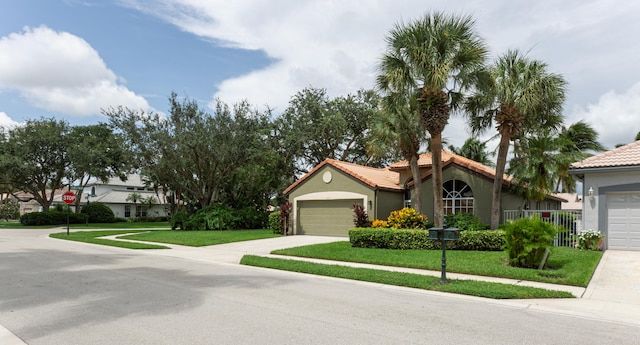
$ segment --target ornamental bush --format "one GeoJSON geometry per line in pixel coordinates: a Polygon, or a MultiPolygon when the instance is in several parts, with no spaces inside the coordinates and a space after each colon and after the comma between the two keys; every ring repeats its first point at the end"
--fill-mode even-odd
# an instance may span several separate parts
{"type": "Polygon", "coordinates": [[[269,229],[271,229],[272,230],[274,234],[283,234],[283,230],[280,225],[281,220],[280,219],[280,211],[275,211],[270,213],[268,217],[268,221],[269,229]]]}
{"type": "MultiPolygon", "coordinates": [[[[356,228],[349,231],[350,242],[353,247],[370,248],[395,249],[441,249],[440,242],[435,242],[429,239],[428,231],[419,229],[399,229],[377,228],[356,228]]],[[[462,231],[460,234],[460,240],[455,242],[448,242],[447,249],[456,250],[497,251],[503,250],[505,243],[505,233],[501,230],[486,230],[484,231],[462,231]]]]}
{"type": "Polygon", "coordinates": [[[370,227],[371,223],[368,218],[368,215],[366,211],[362,205],[355,203],[353,204],[354,220],[354,225],[357,227],[370,227]]]}
{"type": "Polygon", "coordinates": [[[86,223],[88,217],[84,214],[63,212],[55,211],[49,211],[47,212],[34,212],[25,214],[20,217],[20,223],[27,226],[44,225],[62,225],[67,223],[67,214],[69,217],[69,224],[79,224],[86,223]]]}
{"type": "Polygon", "coordinates": [[[90,203],[82,208],[81,213],[86,214],[90,223],[111,223],[115,222],[115,216],[112,210],[106,205],[98,202],[90,203]]]}
{"type": "Polygon", "coordinates": [[[457,228],[463,230],[469,230],[473,231],[480,230],[486,230],[490,228],[490,225],[482,222],[480,218],[476,216],[471,213],[458,213],[454,214],[450,214],[445,216],[445,223],[447,227],[452,227],[457,228]]]}
{"type": "Polygon", "coordinates": [[[412,208],[406,207],[403,209],[391,212],[390,216],[388,218],[388,223],[390,227],[397,229],[426,229],[427,217],[421,214],[416,210],[412,208]]]}
{"type": "Polygon", "coordinates": [[[388,222],[389,221],[376,219],[371,222],[371,227],[374,228],[388,228],[390,227],[388,222]]]}
{"type": "Polygon", "coordinates": [[[557,232],[557,226],[543,221],[539,216],[528,217],[509,222],[504,226],[506,245],[505,249],[509,257],[510,265],[516,267],[533,268],[537,268],[544,265],[543,259],[545,253],[551,245],[557,232]]]}
{"type": "Polygon", "coordinates": [[[597,230],[590,229],[588,230],[579,232],[576,236],[576,248],[583,250],[589,250],[596,251],[600,250],[601,245],[600,243],[604,236],[597,230]]]}

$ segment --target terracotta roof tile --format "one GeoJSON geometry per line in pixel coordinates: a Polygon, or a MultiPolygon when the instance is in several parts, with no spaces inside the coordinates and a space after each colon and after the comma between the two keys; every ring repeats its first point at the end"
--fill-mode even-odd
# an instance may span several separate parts
{"type": "Polygon", "coordinates": [[[640,166],[640,140],[624,146],[619,147],[609,151],[593,156],[572,164],[570,168],[574,169],[598,168],[607,167],[636,166],[640,166]]]}
{"type": "Polygon", "coordinates": [[[402,191],[404,189],[399,184],[399,174],[387,168],[382,169],[378,168],[374,168],[332,159],[326,159],[302,177],[289,186],[284,192],[285,195],[289,193],[305,180],[312,176],[324,166],[329,165],[357,179],[373,188],[377,188],[402,191]]]}

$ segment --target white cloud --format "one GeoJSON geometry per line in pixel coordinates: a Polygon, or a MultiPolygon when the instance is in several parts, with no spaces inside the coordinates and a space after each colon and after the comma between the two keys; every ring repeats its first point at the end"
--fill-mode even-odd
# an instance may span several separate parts
{"type": "Polygon", "coordinates": [[[0,112],[0,128],[5,129],[10,129],[19,125],[21,124],[17,122],[12,119],[4,112],[0,112]]]}
{"type": "MultiPolygon", "coordinates": [[[[133,8],[157,16],[185,31],[213,41],[220,45],[244,49],[261,50],[275,61],[270,66],[220,82],[212,98],[219,98],[230,104],[244,98],[257,105],[267,104],[277,111],[286,108],[290,97],[306,86],[326,88],[330,97],[354,92],[360,88],[373,88],[378,59],[385,48],[385,37],[394,24],[402,21],[407,22],[429,11],[439,11],[474,15],[480,36],[486,38],[493,58],[511,47],[530,52],[529,56],[547,62],[551,71],[564,75],[569,83],[566,108],[584,107],[616,86],[633,84],[640,81],[640,71],[636,67],[636,58],[640,53],[640,45],[630,43],[633,33],[640,31],[640,22],[635,19],[640,11],[640,3],[631,1],[613,4],[610,0],[569,0],[565,1],[543,0],[530,2],[495,0],[474,3],[463,0],[430,1],[410,0],[389,1],[381,0],[304,1],[276,0],[269,1],[175,0],[121,0],[133,8]]],[[[452,144],[460,146],[468,135],[461,120],[455,119],[446,127],[452,144]]],[[[605,124],[606,129],[599,129],[603,142],[608,145],[616,139],[607,137],[606,132],[617,130],[605,124]]],[[[608,123],[625,122],[624,115],[609,114],[617,119],[608,123]]]]}
{"type": "Polygon", "coordinates": [[[610,91],[601,96],[596,104],[589,104],[586,108],[578,107],[575,108],[569,118],[573,122],[583,120],[590,124],[599,134],[599,140],[608,148],[612,148],[617,144],[624,144],[632,142],[639,131],[640,133],[640,81],[621,94],[614,91],[610,91]]]}
{"type": "Polygon", "coordinates": [[[34,105],[47,110],[80,116],[100,114],[100,108],[121,105],[136,109],[149,109],[149,105],[145,99],[119,84],[119,79],[106,65],[97,52],[85,41],[81,38],[66,32],[57,32],[47,27],[27,28],[22,32],[13,34],[0,38],[0,93],[3,89],[16,90],[34,105]]]}

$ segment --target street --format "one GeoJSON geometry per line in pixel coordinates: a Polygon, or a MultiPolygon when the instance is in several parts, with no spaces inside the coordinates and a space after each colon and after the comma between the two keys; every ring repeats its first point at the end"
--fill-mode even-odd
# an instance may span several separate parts
{"type": "Polygon", "coordinates": [[[640,344],[640,327],[631,324],[615,323],[523,308],[520,304],[375,284],[350,281],[222,263],[197,261],[125,249],[50,239],[47,230],[0,230],[0,324],[29,344],[355,344],[640,344]]]}

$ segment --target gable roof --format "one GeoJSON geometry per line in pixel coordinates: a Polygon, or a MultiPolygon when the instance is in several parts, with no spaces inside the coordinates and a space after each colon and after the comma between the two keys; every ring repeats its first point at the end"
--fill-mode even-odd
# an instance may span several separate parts
{"type": "Polygon", "coordinates": [[[285,189],[283,193],[286,195],[325,166],[331,166],[340,171],[358,180],[374,189],[381,189],[397,191],[403,191],[403,188],[399,184],[399,174],[387,168],[374,168],[327,158],[302,177],[285,189]]]}
{"type": "Polygon", "coordinates": [[[573,170],[600,168],[625,167],[633,167],[635,166],[640,167],[640,140],[634,142],[585,159],[581,161],[571,164],[570,168],[573,170]]]}
{"type": "MultiPolygon", "coordinates": [[[[444,167],[450,164],[455,164],[480,174],[488,178],[493,179],[496,173],[495,169],[486,166],[480,163],[465,157],[458,155],[446,150],[442,150],[442,157],[443,167],[444,167]]],[[[418,166],[422,168],[430,168],[420,176],[423,179],[431,175],[432,157],[432,153],[428,153],[419,155],[418,166]]],[[[393,171],[400,171],[409,168],[409,162],[406,160],[392,164],[389,168],[393,171]]],[[[506,185],[513,181],[513,177],[506,174],[503,175],[503,180],[506,185]]]]}

